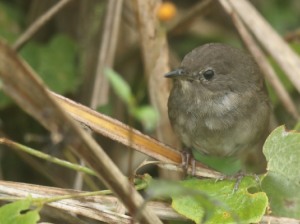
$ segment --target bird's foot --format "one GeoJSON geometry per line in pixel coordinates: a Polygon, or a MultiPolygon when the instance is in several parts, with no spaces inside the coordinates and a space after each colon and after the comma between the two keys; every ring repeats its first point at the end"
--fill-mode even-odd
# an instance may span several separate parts
{"type": "Polygon", "coordinates": [[[237,180],[233,189],[232,193],[234,193],[238,188],[241,181],[243,177],[247,176],[251,176],[254,177],[261,185],[261,182],[259,178],[256,174],[251,174],[244,172],[246,171],[240,170],[237,174],[233,175],[222,175],[215,180],[215,184],[218,180],[233,179],[237,179],[237,180]]]}
{"type": "Polygon", "coordinates": [[[195,165],[196,161],[192,153],[192,150],[189,148],[185,148],[182,152],[182,162],[180,166],[182,167],[184,175],[183,177],[183,181],[186,178],[189,165],[189,162],[191,162],[192,167],[192,171],[191,176],[195,176],[195,165]]]}

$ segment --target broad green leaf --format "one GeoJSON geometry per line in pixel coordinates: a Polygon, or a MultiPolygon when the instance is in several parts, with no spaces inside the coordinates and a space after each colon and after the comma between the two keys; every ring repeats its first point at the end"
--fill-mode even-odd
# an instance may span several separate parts
{"type": "Polygon", "coordinates": [[[135,100],[130,88],[130,87],[122,77],[117,73],[113,70],[109,68],[105,68],[104,71],[109,80],[110,83],[113,89],[117,96],[121,98],[127,105],[129,107],[130,107],[134,106],[135,100]]]}
{"type": "Polygon", "coordinates": [[[27,201],[19,201],[5,205],[0,208],[0,224],[35,224],[40,218],[37,210],[35,210],[29,211],[24,214],[21,214],[22,211],[27,211],[30,207],[30,201],[26,200],[27,201]]]}
{"type": "MultiPolygon", "coordinates": [[[[211,199],[219,201],[223,206],[215,206],[213,209],[213,213],[212,217],[206,223],[235,223],[237,220],[241,223],[255,223],[260,221],[265,212],[268,202],[268,198],[264,192],[259,192],[253,194],[249,193],[247,189],[257,186],[256,180],[251,177],[244,177],[240,184],[238,190],[232,193],[233,188],[236,180],[227,180],[215,182],[215,180],[211,179],[201,180],[197,179],[182,181],[181,184],[187,188],[193,190],[198,190],[208,195],[211,199]]],[[[199,224],[205,214],[201,201],[199,201],[198,197],[190,196],[173,197],[172,207],[179,213],[193,220],[199,224]]]]}
{"type": "Polygon", "coordinates": [[[267,194],[270,200],[270,204],[272,212],[275,216],[281,216],[300,219],[300,133],[286,130],[284,126],[280,126],[271,133],[264,145],[264,154],[268,162],[267,166],[268,174],[262,183],[262,188],[267,194]]]}
{"type": "Polygon", "coordinates": [[[172,205],[175,210],[184,215],[196,221],[196,220],[192,218],[196,218],[198,222],[205,221],[213,216],[214,207],[219,203],[207,196],[204,192],[197,189],[193,189],[186,187],[183,183],[188,181],[181,182],[173,181],[151,181],[147,189],[147,193],[149,194],[151,198],[158,197],[172,197],[173,201],[172,205]],[[177,210],[176,207],[177,203],[180,199],[185,198],[191,198],[195,199],[197,206],[203,210],[202,215],[200,216],[192,217],[180,212],[183,207],[190,206],[188,205],[179,205],[177,210]],[[205,209],[205,215],[203,214],[205,209]],[[174,206],[175,203],[175,208],[174,206]]]}

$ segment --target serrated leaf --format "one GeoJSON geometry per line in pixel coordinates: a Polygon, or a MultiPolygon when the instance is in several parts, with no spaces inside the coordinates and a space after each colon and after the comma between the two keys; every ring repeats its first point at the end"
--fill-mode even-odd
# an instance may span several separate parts
{"type": "MultiPolygon", "coordinates": [[[[247,191],[248,188],[257,186],[256,180],[251,177],[244,177],[240,184],[238,190],[233,193],[232,192],[235,182],[235,180],[226,180],[215,183],[215,180],[190,180],[181,182],[182,185],[190,189],[196,190],[194,189],[200,190],[211,198],[212,198],[227,206],[215,206],[212,217],[206,223],[235,223],[237,220],[241,223],[255,223],[260,221],[265,211],[268,204],[268,198],[264,192],[260,192],[252,194],[247,191]]],[[[174,197],[173,200],[172,207],[179,213],[193,220],[197,223],[204,217],[204,210],[197,198],[198,197],[184,196],[180,197],[174,197]]]]}
{"type": "Polygon", "coordinates": [[[35,224],[40,218],[37,210],[35,210],[29,211],[24,214],[21,214],[21,212],[29,209],[30,207],[30,203],[27,199],[26,201],[19,201],[5,205],[0,208],[0,224],[35,224]]]}
{"type": "Polygon", "coordinates": [[[130,87],[122,77],[117,73],[113,70],[109,68],[105,68],[104,71],[105,75],[107,76],[112,87],[117,96],[121,98],[127,105],[129,107],[130,107],[134,106],[134,102],[135,100],[130,88],[130,87]]]}
{"type": "Polygon", "coordinates": [[[280,126],[272,132],[265,142],[263,152],[268,162],[267,166],[268,174],[264,181],[262,183],[262,187],[270,199],[271,204],[270,204],[273,214],[277,216],[281,216],[300,219],[300,134],[295,131],[287,131],[284,126],[280,126]]]}

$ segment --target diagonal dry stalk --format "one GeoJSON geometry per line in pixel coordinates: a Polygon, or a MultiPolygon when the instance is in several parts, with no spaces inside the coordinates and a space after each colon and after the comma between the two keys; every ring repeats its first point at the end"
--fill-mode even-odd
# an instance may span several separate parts
{"type": "Polygon", "coordinates": [[[52,7],[45,13],[36,20],[17,40],[13,45],[13,47],[15,50],[19,50],[38,30],[44,25],[58,12],[70,2],[73,0],[61,0],[52,7]]]}
{"type": "MultiPolygon", "coordinates": [[[[180,164],[181,162],[181,153],[177,150],[155,139],[143,134],[127,125],[122,123],[119,121],[91,109],[85,106],[75,102],[58,94],[51,92],[53,94],[64,109],[69,112],[72,117],[76,120],[85,125],[94,131],[105,136],[143,153],[162,162],[180,164]]],[[[196,168],[199,172],[198,175],[204,177],[216,178],[220,176],[220,173],[197,161],[196,162],[196,168]]],[[[173,167],[169,169],[177,169],[173,167]]],[[[196,171],[197,176],[197,170],[196,171]]]]}
{"type": "MultiPolygon", "coordinates": [[[[19,58],[15,51],[2,41],[0,41],[0,77],[3,83],[2,90],[16,101],[22,108],[36,119],[46,128],[51,132],[51,136],[54,142],[66,141],[73,151],[78,155],[95,171],[97,175],[115,194],[123,203],[127,207],[131,215],[135,213],[143,203],[143,198],[134,188],[131,184],[105,153],[101,147],[96,143],[94,139],[81,129],[59,105],[47,90],[42,82],[28,65],[19,58]]],[[[144,223],[162,223],[155,214],[147,206],[141,213],[141,221],[144,223]]]]}
{"type": "Polygon", "coordinates": [[[278,77],[275,72],[273,68],[269,63],[266,57],[262,51],[258,46],[251,35],[247,30],[238,16],[229,3],[225,0],[219,0],[219,1],[227,13],[231,16],[232,20],[244,42],[265,76],[268,81],[274,89],[279,99],[286,110],[288,112],[297,120],[299,119],[299,115],[296,108],[291,98],[278,77]]]}
{"type": "Polygon", "coordinates": [[[248,0],[238,0],[240,1],[232,0],[228,0],[228,2],[232,7],[234,11],[238,14],[243,21],[249,28],[257,39],[262,45],[271,55],[294,85],[300,93],[300,59],[299,57],[270,25],[259,13],[251,4],[248,0]]]}

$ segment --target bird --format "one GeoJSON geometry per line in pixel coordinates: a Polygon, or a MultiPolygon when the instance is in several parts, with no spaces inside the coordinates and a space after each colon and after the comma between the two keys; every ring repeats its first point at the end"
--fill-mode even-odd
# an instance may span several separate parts
{"type": "MultiPolygon", "coordinates": [[[[272,107],[267,88],[262,74],[258,66],[251,55],[229,45],[221,43],[209,43],[198,47],[193,50],[185,56],[179,69],[165,74],[164,77],[174,79],[174,83],[168,99],[168,114],[171,125],[175,133],[181,140],[187,148],[183,154],[183,158],[182,165],[187,169],[191,152],[191,148],[202,154],[214,157],[226,158],[231,157],[236,157],[253,148],[263,137],[267,131],[272,107]]],[[[195,161],[193,158],[193,174],[195,171],[195,161]]]]}

